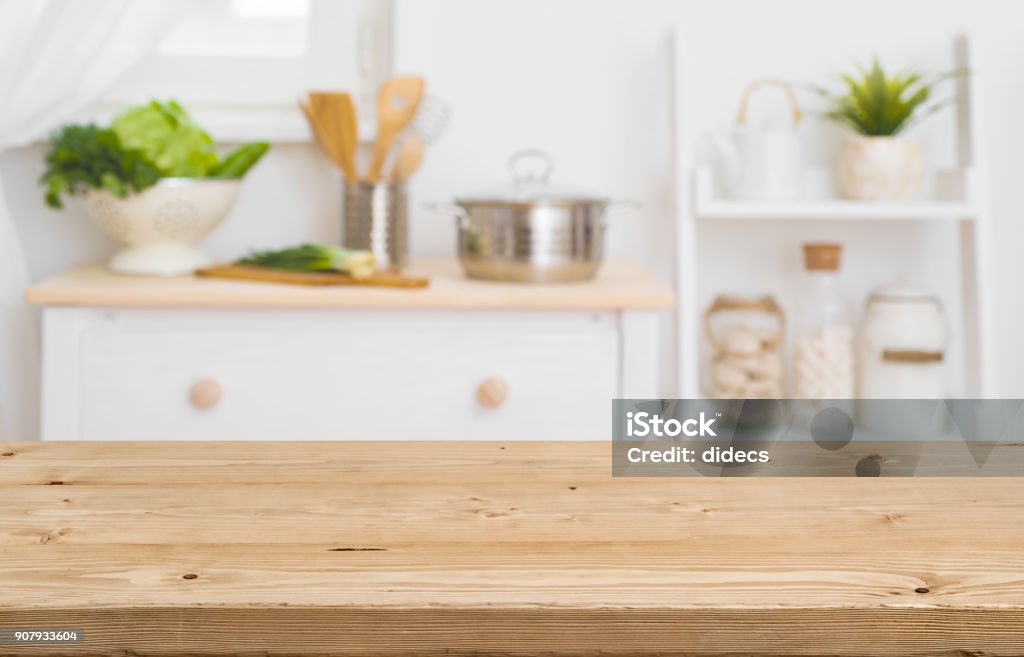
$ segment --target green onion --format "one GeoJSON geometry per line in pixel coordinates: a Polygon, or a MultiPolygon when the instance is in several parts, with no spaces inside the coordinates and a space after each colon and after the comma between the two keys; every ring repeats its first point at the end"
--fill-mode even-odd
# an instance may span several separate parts
{"type": "Polygon", "coordinates": [[[257,251],[239,260],[237,264],[298,271],[335,271],[345,273],[355,278],[366,278],[374,272],[375,262],[374,255],[369,251],[348,249],[334,246],[318,244],[304,244],[299,246],[279,250],[257,251]]]}

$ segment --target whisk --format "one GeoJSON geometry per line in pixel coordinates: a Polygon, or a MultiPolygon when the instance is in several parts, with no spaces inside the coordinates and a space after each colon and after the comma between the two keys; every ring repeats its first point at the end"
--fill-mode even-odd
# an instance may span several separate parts
{"type": "Polygon", "coordinates": [[[424,147],[438,139],[446,128],[451,116],[451,109],[449,104],[439,97],[427,94],[422,100],[416,113],[407,128],[396,142],[396,145],[389,154],[386,169],[389,173],[388,178],[394,182],[407,180],[419,166],[422,160],[424,147]]]}
{"type": "Polygon", "coordinates": [[[445,130],[451,118],[451,108],[449,104],[438,96],[427,94],[422,101],[410,124],[410,129],[416,132],[424,144],[429,144],[437,140],[445,130]]]}

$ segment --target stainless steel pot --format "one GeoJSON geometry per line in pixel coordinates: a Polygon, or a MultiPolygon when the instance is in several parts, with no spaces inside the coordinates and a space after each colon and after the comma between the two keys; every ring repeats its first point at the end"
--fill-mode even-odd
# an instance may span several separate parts
{"type": "Polygon", "coordinates": [[[554,185],[547,181],[554,168],[554,161],[543,151],[527,150],[515,153],[508,162],[513,181],[513,186],[456,199],[453,205],[431,207],[455,216],[458,234],[457,243],[459,261],[469,277],[481,279],[524,282],[557,282],[589,279],[596,275],[602,261],[609,199],[573,189],[554,185]]]}

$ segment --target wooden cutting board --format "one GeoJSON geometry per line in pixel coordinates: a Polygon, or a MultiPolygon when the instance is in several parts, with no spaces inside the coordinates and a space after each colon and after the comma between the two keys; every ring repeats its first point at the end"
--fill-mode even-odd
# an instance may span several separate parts
{"type": "Polygon", "coordinates": [[[227,264],[198,269],[195,273],[200,277],[228,279],[310,286],[330,286],[345,285],[390,287],[414,289],[428,287],[429,278],[405,276],[399,273],[379,270],[369,277],[358,279],[343,273],[333,272],[309,272],[275,269],[245,265],[227,264]]]}

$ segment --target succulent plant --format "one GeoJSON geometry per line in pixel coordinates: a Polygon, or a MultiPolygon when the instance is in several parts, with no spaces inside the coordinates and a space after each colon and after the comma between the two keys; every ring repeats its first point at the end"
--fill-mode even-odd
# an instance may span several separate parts
{"type": "Polygon", "coordinates": [[[812,88],[829,102],[825,117],[864,136],[892,136],[898,134],[917,122],[934,113],[949,103],[949,99],[940,101],[934,99],[934,90],[939,83],[960,73],[955,71],[930,76],[916,70],[909,70],[888,75],[876,57],[870,68],[858,67],[856,74],[843,74],[841,78],[844,85],[843,92],[836,93],[818,85],[812,88]]]}

